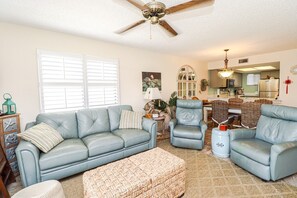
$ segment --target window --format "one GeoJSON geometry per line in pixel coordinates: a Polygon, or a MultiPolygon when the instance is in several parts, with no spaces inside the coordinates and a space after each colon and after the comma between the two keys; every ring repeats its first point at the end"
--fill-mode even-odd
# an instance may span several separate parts
{"type": "Polygon", "coordinates": [[[41,108],[41,112],[46,112],[66,110],[73,110],[104,106],[119,104],[119,98],[118,61],[116,60],[103,60],[87,56],[79,55],[65,55],[52,52],[40,51],[38,52],[39,64],[40,94],[41,108]]]}
{"type": "Polygon", "coordinates": [[[258,85],[259,83],[260,78],[260,74],[247,74],[247,85],[258,85]]]}
{"type": "Polygon", "coordinates": [[[196,95],[197,93],[197,78],[195,72],[191,66],[186,65],[181,67],[178,73],[178,81],[177,79],[178,85],[178,89],[177,87],[178,93],[178,98],[189,99],[196,95]]]}

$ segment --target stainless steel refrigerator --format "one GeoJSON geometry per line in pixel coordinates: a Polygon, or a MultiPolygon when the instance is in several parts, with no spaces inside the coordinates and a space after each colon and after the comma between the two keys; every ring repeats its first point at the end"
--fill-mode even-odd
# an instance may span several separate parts
{"type": "Polygon", "coordinates": [[[276,98],[278,96],[279,90],[279,79],[268,79],[266,80],[260,80],[259,83],[259,97],[262,98],[276,98]]]}

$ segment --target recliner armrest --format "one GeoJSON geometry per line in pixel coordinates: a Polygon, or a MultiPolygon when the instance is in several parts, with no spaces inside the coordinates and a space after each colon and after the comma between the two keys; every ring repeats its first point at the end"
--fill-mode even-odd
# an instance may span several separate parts
{"type": "Polygon", "coordinates": [[[171,119],[169,123],[170,129],[170,141],[172,144],[174,136],[173,134],[173,131],[175,127],[177,124],[177,120],[175,119],[171,119]]]}
{"type": "Polygon", "coordinates": [[[175,129],[176,123],[177,125],[177,120],[175,119],[171,119],[169,123],[170,129],[171,131],[174,127],[175,129]]]}
{"type": "Polygon", "coordinates": [[[204,134],[207,129],[207,125],[206,124],[202,119],[199,124],[201,128],[202,133],[204,134]]]}
{"type": "Polygon", "coordinates": [[[270,159],[271,159],[270,167],[271,171],[271,177],[274,181],[281,178],[288,176],[297,172],[297,141],[292,141],[294,142],[287,142],[283,143],[275,144],[271,147],[270,159]]]}
{"type": "Polygon", "coordinates": [[[21,177],[21,180],[24,187],[40,182],[41,182],[40,170],[39,163],[40,151],[36,146],[31,143],[27,141],[21,140],[15,151],[16,152],[17,160],[21,177]]]}
{"type": "Polygon", "coordinates": [[[286,142],[278,144],[274,144],[271,148],[271,153],[273,152],[277,154],[281,154],[281,153],[286,151],[290,149],[297,149],[297,141],[293,141],[295,142],[286,142]]]}
{"type": "Polygon", "coordinates": [[[150,119],[144,118],[143,117],[142,125],[143,129],[151,134],[150,147],[151,148],[152,148],[156,147],[157,131],[156,121],[150,119]]]}
{"type": "Polygon", "coordinates": [[[234,129],[230,130],[230,141],[232,141],[238,139],[251,139],[255,138],[256,132],[256,130],[254,129],[234,129]]]}

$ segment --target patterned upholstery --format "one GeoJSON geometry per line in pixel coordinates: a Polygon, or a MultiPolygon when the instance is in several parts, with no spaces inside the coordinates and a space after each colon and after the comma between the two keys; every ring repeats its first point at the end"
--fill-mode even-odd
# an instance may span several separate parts
{"type": "Polygon", "coordinates": [[[246,102],[241,105],[241,125],[246,128],[256,128],[258,121],[259,120],[261,111],[260,112],[261,106],[261,104],[260,103],[252,102],[246,102]]]}
{"type": "Polygon", "coordinates": [[[254,101],[254,102],[262,104],[272,104],[274,103],[270,100],[266,99],[258,99],[254,101]]]}
{"type": "Polygon", "coordinates": [[[229,98],[228,101],[229,105],[233,106],[237,106],[240,107],[243,102],[243,99],[239,98],[229,98]]]}
{"type": "Polygon", "coordinates": [[[185,181],[186,177],[185,173],[186,169],[184,160],[181,159],[159,148],[157,148],[108,164],[86,172],[83,174],[84,196],[85,198],[98,197],[180,197],[185,191],[185,181]]]}
{"type": "Polygon", "coordinates": [[[228,102],[221,100],[216,100],[212,101],[212,119],[215,123],[220,124],[227,123],[229,119],[228,114],[228,102]]]}

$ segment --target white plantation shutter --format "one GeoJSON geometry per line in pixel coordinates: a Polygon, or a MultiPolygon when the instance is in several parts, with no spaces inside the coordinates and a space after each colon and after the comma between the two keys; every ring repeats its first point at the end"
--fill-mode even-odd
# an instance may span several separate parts
{"type": "Polygon", "coordinates": [[[111,105],[118,104],[118,62],[116,61],[100,60],[88,58],[87,61],[87,80],[89,101],[89,107],[95,107],[105,105],[111,105]]]}
{"type": "Polygon", "coordinates": [[[39,51],[39,67],[40,89],[41,106],[42,112],[69,110],[75,110],[84,108],[104,106],[117,104],[119,103],[118,94],[118,61],[112,60],[103,60],[81,56],[63,55],[53,52],[39,51]]]}

